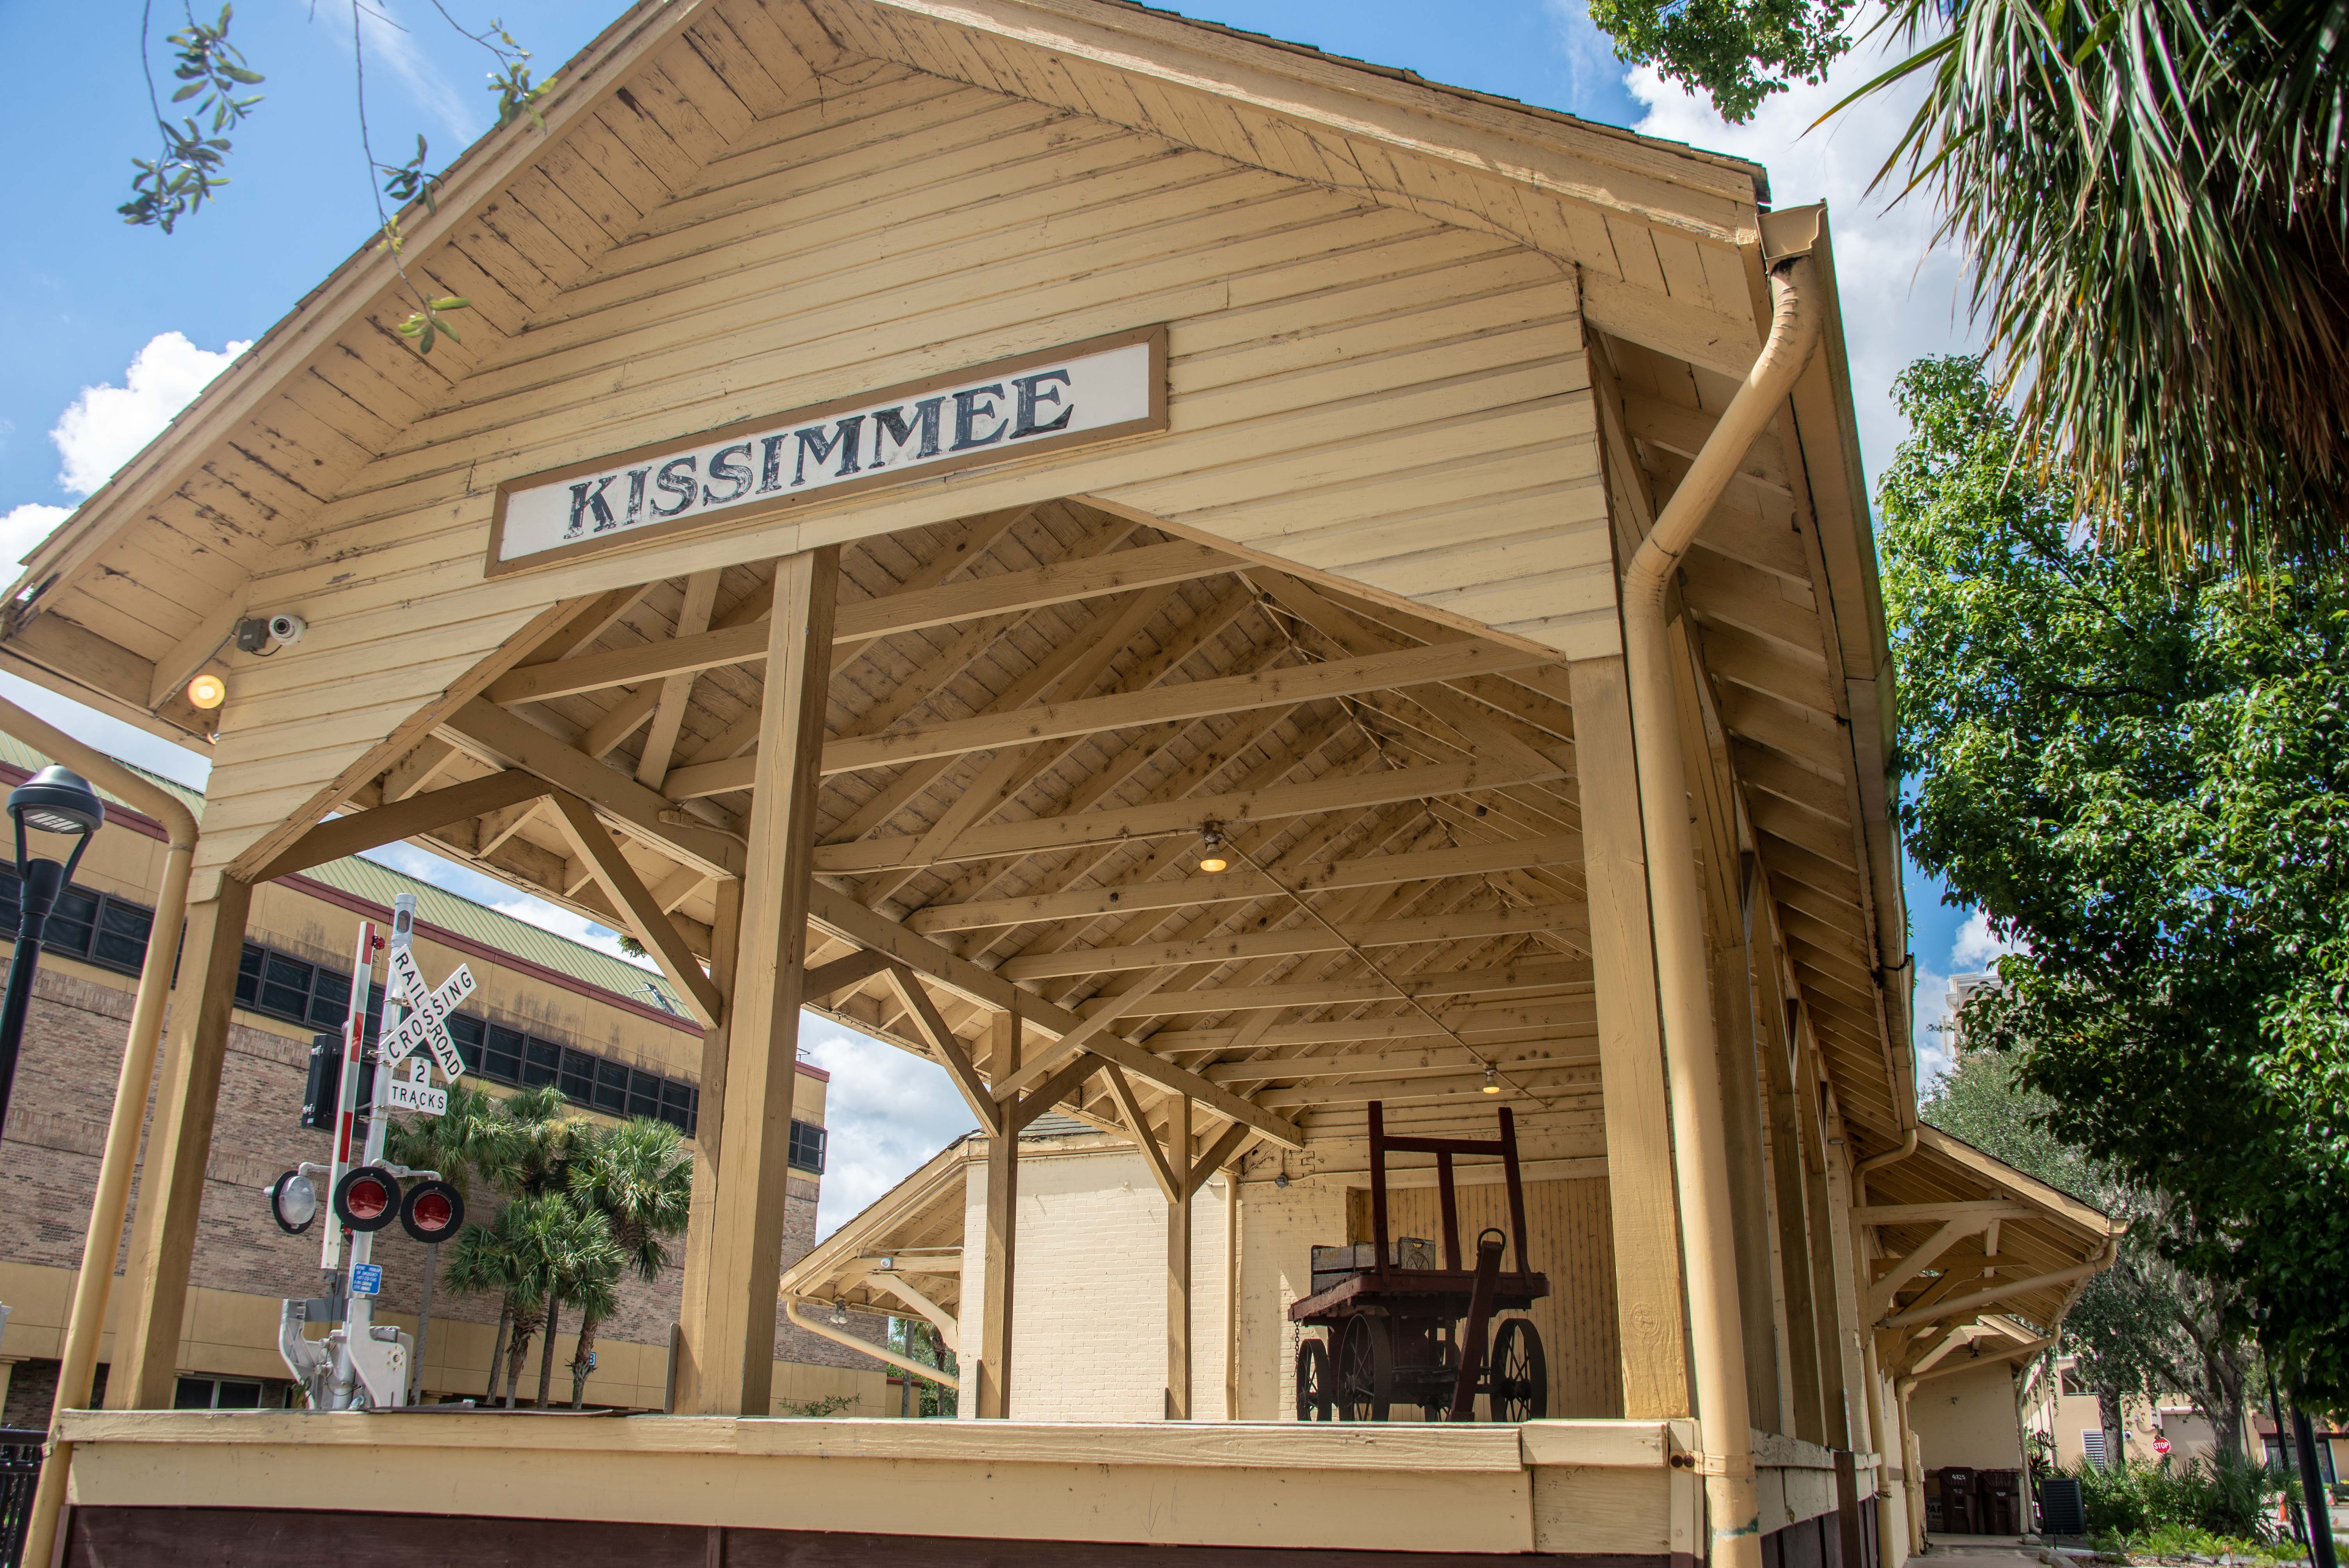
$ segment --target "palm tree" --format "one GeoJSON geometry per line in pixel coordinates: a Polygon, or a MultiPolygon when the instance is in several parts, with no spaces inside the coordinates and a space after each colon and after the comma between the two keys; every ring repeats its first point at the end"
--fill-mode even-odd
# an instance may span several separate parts
{"type": "MultiPolygon", "coordinates": [[[[508,1208],[524,1212],[516,1223],[523,1260],[535,1289],[534,1303],[543,1312],[543,1344],[539,1377],[538,1408],[547,1408],[550,1399],[553,1354],[562,1305],[567,1301],[606,1315],[613,1310],[612,1293],[627,1262],[622,1250],[612,1235],[609,1222],[602,1212],[579,1207],[565,1191],[548,1191],[517,1198],[508,1208]]],[[[515,1344],[509,1353],[508,1408],[514,1404],[513,1382],[528,1352],[527,1337],[519,1332],[515,1344]]]]}
{"type": "MultiPolygon", "coordinates": [[[[471,1177],[478,1171],[501,1162],[507,1140],[496,1098],[480,1088],[459,1083],[449,1086],[446,1111],[440,1117],[418,1117],[390,1121],[387,1124],[386,1154],[394,1162],[414,1169],[437,1171],[470,1200],[471,1177]]],[[[412,1366],[417,1391],[420,1393],[430,1326],[433,1286],[440,1264],[440,1243],[429,1244],[428,1266],[423,1282],[412,1366]]]]}
{"type": "MultiPolygon", "coordinates": [[[[484,1398],[496,1398],[502,1363],[507,1405],[512,1408],[523,1362],[545,1315],[543,1270],[534,1262],[531,1209],[517,1206],[523,1199],[563,1189],[571,1139],[583,1119],[572,1116],[559,1088],[552,1085],[526,1089],[495,1102],[492,1114],[478,1129],[470,1162],[479,1173],[512,1197],[492,1219],[469,1223],[454,1243],[455,1256],[448,1271],[450,1288],[468,1294],[497,1294],[500,1312],[484,1398]]],[[[458,1109],[452,1089],[451,1113],[458,1109]]]]}
{"type": "Polygon", "coordinates": [[[536,1298],[538,1277],[529,1263],[523,1228],[529,1213],[518,1201],[506,1204],[491,1222],[468,1223],[455,1241],[447,1272],[450,1287],[462,1294],[497,1295],[500,1301],[500,1314],[490,1360],[490,1374],[483,1398],[493,1400],[497,1396],[501,1364],[508,1346],[510,1330],[523,1348],[543,1310],[536,1298]]]}
{"type": "MultiPolygon", "coordinates": [[[[682,1133],[670,1123],[639,1117],[615,1128],[585,1128],[574,1137],[570,1152],[568,1172],[570,1198],[584,1210],[602,1213],[629,1270],[648,1284],[656,1281],[671,1261],[666,1240],[685,1233],[690,1218],[692,1163],[682,1147],[682,1133]]],[[[600,1324],[614,1307],[592,1303],[582,1297],[578,1344],[572,1364],[572,1408],[581,1408],[600,1324]]]]}
{"type": "Polygon", "coordinates": [[[498,1109],[505,1123],[500,1137],[494,1181],[510,1191],[527,1195],[564,1190],[567,1183],[566,1169],[571,1143],[577,1130],[587,1124],[585,1118],[574,1116],[558,1085],[549,1084],[519,1091],[504,1099],[498,1109]]]}
{"type": "Polygon", "coordinates": [[[2216,560],[2250,572],[2339,554],[2349,539],[2349,38],[2336,0],[1889,0],[1885,25],[1920,49],[1861,93],[1921,74],[1929,91],[1878,181],[1900,167],[1939,193],[1945,230],[1976,265],[1975,307],[2011,377],[2025,383],[2023,430],[2039,458],[2071,469],[2085,513],[2119,542],[2148,549],[2174,569],[2216,560]]]}

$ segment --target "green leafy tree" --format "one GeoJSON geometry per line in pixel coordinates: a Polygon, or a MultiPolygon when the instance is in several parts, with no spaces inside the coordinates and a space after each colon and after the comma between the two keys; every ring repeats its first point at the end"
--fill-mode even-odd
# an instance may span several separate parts
{"type": "MultiPolygon", "coordinates": [[[[196,117],[209,117],[208,127],[185,114],[175,126],[160,95],[149,46],[153,26],[153,0],[145,0],[140,23],[140,63],[161,144],[155,160],[135,159],[132,197],[117,209],[128,223],[171,232],[231,181],[224,169],[233,143],[223,133],[243,124],[264,98],[238,90],[265,81],[230,39],[233,7],[224,4],[215,22],[201,22],[183,0],[184,28],[167,36],[179,86],[170,99],[174,109],[192,100],[196,117]]],[[[466,297],[434,294],[410,276],[405,265],[403,221],[419,206],[434,212],[442,175],[428,170],[428,143],[419,134],[415,158],[398,165],[381,161],[373,150],[366,96],[367,15],[389,22],[359,0],[349,0],[353,72],[360,143],[378,217],[376,249],[387,253],[417,308],[394,329],[427,355],[440,335],[461,341],[449,316],[471,306],[466,297]]],[[[538,104],[551,85],[532,82],[531,54],[495,18],[478,30],[460,24],[440,0],[432,7],[449,26],[492,57],[488,89],[497,97],[497,126],[525,117],[543,133],[546,129],[538,104]]]]}
{"type": "Polygon", "coordinates": [[[1850,0],[1592,0],[1591,14],[1626,58],[1650,62],[1741,120],[1793,77],[1816,81],[1857,33],[1878,32],[1907,56],[1855,98],[1918,81],[1924,98],[1879,174],[1939,201],[1945,233],[1975,269],[1974,309],[1993,354],[2025,390],[2013,454],[2075,474],[2079,516],[2175,570],[2199,559],[2251,570],[2333,555],[2349,522],[2349,380],[2337,373],[2349,336],[2349,192],[2342,179],[2349,123],[2349,32],[2337,0],[1885,0],[1855,12],[1850,0]]]}
{"type": "Polygon", "coordinates": [[[2048,1127],[2125,1181],[2169,1200],[2163,1256],[2230,1292],[2228,1310],[2320,1406],[2349,1398],[2349,593],[2336,575],[2269,579],[2257,588],[2205,572],[2168,582],[2146,552],[2098,550],[2075,524],[2075,496],[2013,469],[2014,423],[1975,360],[1939,358],[1912,366],[1899,388],[1913,428],[1882,485],[1885,592],[1901,691],[1902,825],[1911,855],[2023,948],[1965,1008],[1970,1037],[2012,1054],[2020,1082],[2049,1097],[2048,1127]]]}
{"type": "MultiPolygon", "coordinates": [[[[591,1127],[574,1136],[567,1169],[569,1197],[579,1208],[602,1214],[624,1260],[624,1269],[648,1284],[657,1281],[671,1261],[667,1242],[686,1233],[691,1211],[692,1163],[679,1130],[668,1122],[639,1117],[613,1128],[591,1127]]],[[[572,1408],[580,1408],[592,1365],[598,1328],[613,1309],[607,1300],[583,1300],[578,1342],[572,1365],[572,1408]]]]}
{"type": "MultiPolygon", "coordinates": [[[[893,1316],[889,1321],[889,1346],[908,1358],[951,1374],[957,1372],[957,1357],[947,1346],[942,1334],[934,1325],[920,1319],[893,1316]]],[[[916,1375],[914,1391],[908,1401],[912,1408],[909,1413],[918,1417],[953,1417],[957,1411],[957,1395],[955,1389],[916,1375]]]]}

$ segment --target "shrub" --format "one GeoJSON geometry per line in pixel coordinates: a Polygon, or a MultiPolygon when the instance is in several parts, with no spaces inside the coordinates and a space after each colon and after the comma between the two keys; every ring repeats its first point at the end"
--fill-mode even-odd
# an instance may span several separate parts
{"type": "Polygon", "coordinates": [[[2090,1534],[2134,1541],[2169,1527],[2240,1541],[2268,1541],[2277,1532],[2268,1501],[2278,1492],[2291,1493],[2290,1479],[2278,1469],[2242,1455],[2226,1454],[2209,1463],[2198,1460],[2126,1461],[2106,1470],[2084,1464],[2074,1472],[2082,1483],[2090,1534]]]}

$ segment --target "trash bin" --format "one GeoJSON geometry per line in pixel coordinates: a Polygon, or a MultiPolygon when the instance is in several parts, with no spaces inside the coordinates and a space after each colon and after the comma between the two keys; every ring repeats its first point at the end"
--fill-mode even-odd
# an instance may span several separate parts
{"type": "Polygon", "coordinates": [[[1944,1467],[1940,1472],[1945,1529],[1951,1533],[1972,1535],[1985,1533],[1980,1518],[1977,1472],[1970,1467],[1944,1467]]]}
{"type": "Polygon", "coordinates": [[[1979,1471],[1976,1489],[1978,1515],[1984,1533],[1994,1535],[2016,1535],[2022,1532],[2020,1519],[2020,1472],[2008,1470],[1979,1471]]]}

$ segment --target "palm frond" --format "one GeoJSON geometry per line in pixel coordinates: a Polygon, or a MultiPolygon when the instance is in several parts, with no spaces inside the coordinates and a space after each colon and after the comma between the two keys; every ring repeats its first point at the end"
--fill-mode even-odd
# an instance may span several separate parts
{"type": "Polygon", "coordinates": [[[1930,86],[1878,182],[1906,168],[1909,190],[1930,184],[1941,203],[1942,232],[1975,262],[1974,307],[2010,388],[2021,389],[2020,457],[2074,475],[2083,514],[2116,542],[2148,551],[2172,571],[2211,561],[2259,575],[2280,564],[2337,557],[2349,536],[2349,192],[2341,181],[2349,80],[2349,0],[2298,0],[2267,7],[2184,0],[1894,1],[1883,24],[1916,50],[1855,98],[1922,73],[1930,86]]]}

